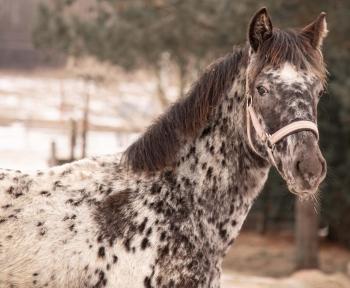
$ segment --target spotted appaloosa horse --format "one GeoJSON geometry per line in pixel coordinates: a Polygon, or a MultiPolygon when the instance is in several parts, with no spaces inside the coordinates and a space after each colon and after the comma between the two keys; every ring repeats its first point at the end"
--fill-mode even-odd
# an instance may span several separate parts
{"type": "Polygon", "coordinates": [[[120,157],[116,155],[87,159],[31,175],[1,170],[0,219],[0,287],[174,287],[220,287],[221,263],[226,252],[234,241],[253,202],[265,183],[272,161],[293,192],[299,195],[313,195],[326,174],[326,165],[318,146],[318,133],[314,126],[317,120],[316,108],[325,83],[326,73],[320,48],[327,31],[324,12],[309,25],[299,31],[283,31],[272,27],[271,21],[265,9],[260,9],[250,22],[247,45],[238,49],[212,64],[192,87],[186,98],[175,103],[120,157]],[[259,128],[271,134],[296,120],[303,127],[286,134],[271,147],[260,135],[259,128]],[[247,108],[254,109],[254,115],[249,115],[247,108]],[[251,129],[247,129],[248,122],[252,122],[251,129]]]}

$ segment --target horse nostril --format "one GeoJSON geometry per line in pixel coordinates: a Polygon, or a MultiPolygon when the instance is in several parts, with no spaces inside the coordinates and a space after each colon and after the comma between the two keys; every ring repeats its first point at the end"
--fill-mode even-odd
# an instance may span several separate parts
{"type": "Polygon", "coordinates": [[[301,167],[300,168],[301,161],[297,161],[296,164],[296,171],[300,174],[302,174],[301,167]]]}
{"type": "Polygon", "coordinates": [[[295,166],[296,172],[298,176],[302,178],[306,181],[313,185],[313,183],[318,181],[319,178],[323,175],[324,175],[326,167],[325,165],[325,161],[320,160],[318,157],[312,157],[311,155],[307,155],[309,156],[301,160],[297,160],[295,166]]]}

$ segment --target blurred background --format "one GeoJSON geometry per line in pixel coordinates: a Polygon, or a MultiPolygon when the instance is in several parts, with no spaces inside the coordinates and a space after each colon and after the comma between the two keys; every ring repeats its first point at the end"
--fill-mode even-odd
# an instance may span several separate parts
{"type": "Polygon", "coordinates": [[[230,280],[237,287],[349,287],[350,265],[350,89],[350,0],[291,0],[287,1],[275,0],[261,1],[247,0],[87,0],[0,0],[0,167],[30,171],[64,163],[87,156],[123,151],[145,128],[157,116],[171,103],[182,97],[201,71],[213,60],[231,51],[233,46],[244,43],[249,19],[259,7],[266,6],[276,27],[302,27],[310,22],[322,11],[327,12],[329,33],[323,48],[329,72],[328,90],[319,104],[319,117],[322,148],[328,163],[328,176],[321,188],[321,196],[317,205],[295,201],[278,175],[272,171],[265,189],[255,204],[236,243],[226,257],[224,265],[226,284],[230,287],[230,280]]]}

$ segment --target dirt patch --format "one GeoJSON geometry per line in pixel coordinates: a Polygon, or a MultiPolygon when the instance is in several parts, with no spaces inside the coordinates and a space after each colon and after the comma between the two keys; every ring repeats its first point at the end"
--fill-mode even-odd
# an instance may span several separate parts
{"type": "MultiPolygon", "coordinates": [[[[295,254],[294,241],[292,235],[284,234],[268,234],[263,237],[257,233],[243,232],[239,237],[225,258],[223,266],[225,272],[230,273],[233,271],[249,275],[273,277],[282,277],[290,275],[295,271],[294,266],[294,260],[295,254]]],[[[326,273],[346,273],[348,263],[350,263],[350,251],[337,245],[321,242],[320,247],[320,269],[326,273]]]]}
{"type": "Polygon", "coordinates": [[[222,285],[223,288],[292,288],[350,288],[350,282],[348,278],[344,275],[339,273],[332,275],[327,275],[320,271],[316,270],[310,270],[308,271],[301,271],[296,273],[289,277],[280,279],[276,279],[265,277],[258,277],[236,274],[225,274],[223,278],[222,285]]]}

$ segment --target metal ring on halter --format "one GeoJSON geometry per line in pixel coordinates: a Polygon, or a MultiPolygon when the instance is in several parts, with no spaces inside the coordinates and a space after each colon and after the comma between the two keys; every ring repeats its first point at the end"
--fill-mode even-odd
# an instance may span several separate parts
{"type": "Polygon", "coordinates": [[[271,134],[270,134],[266,132],[266,140],[265,142],[268,147],[272,150],[275,148],[275,144],[273,142],[272,144],[271,138],[271,134]]]}

